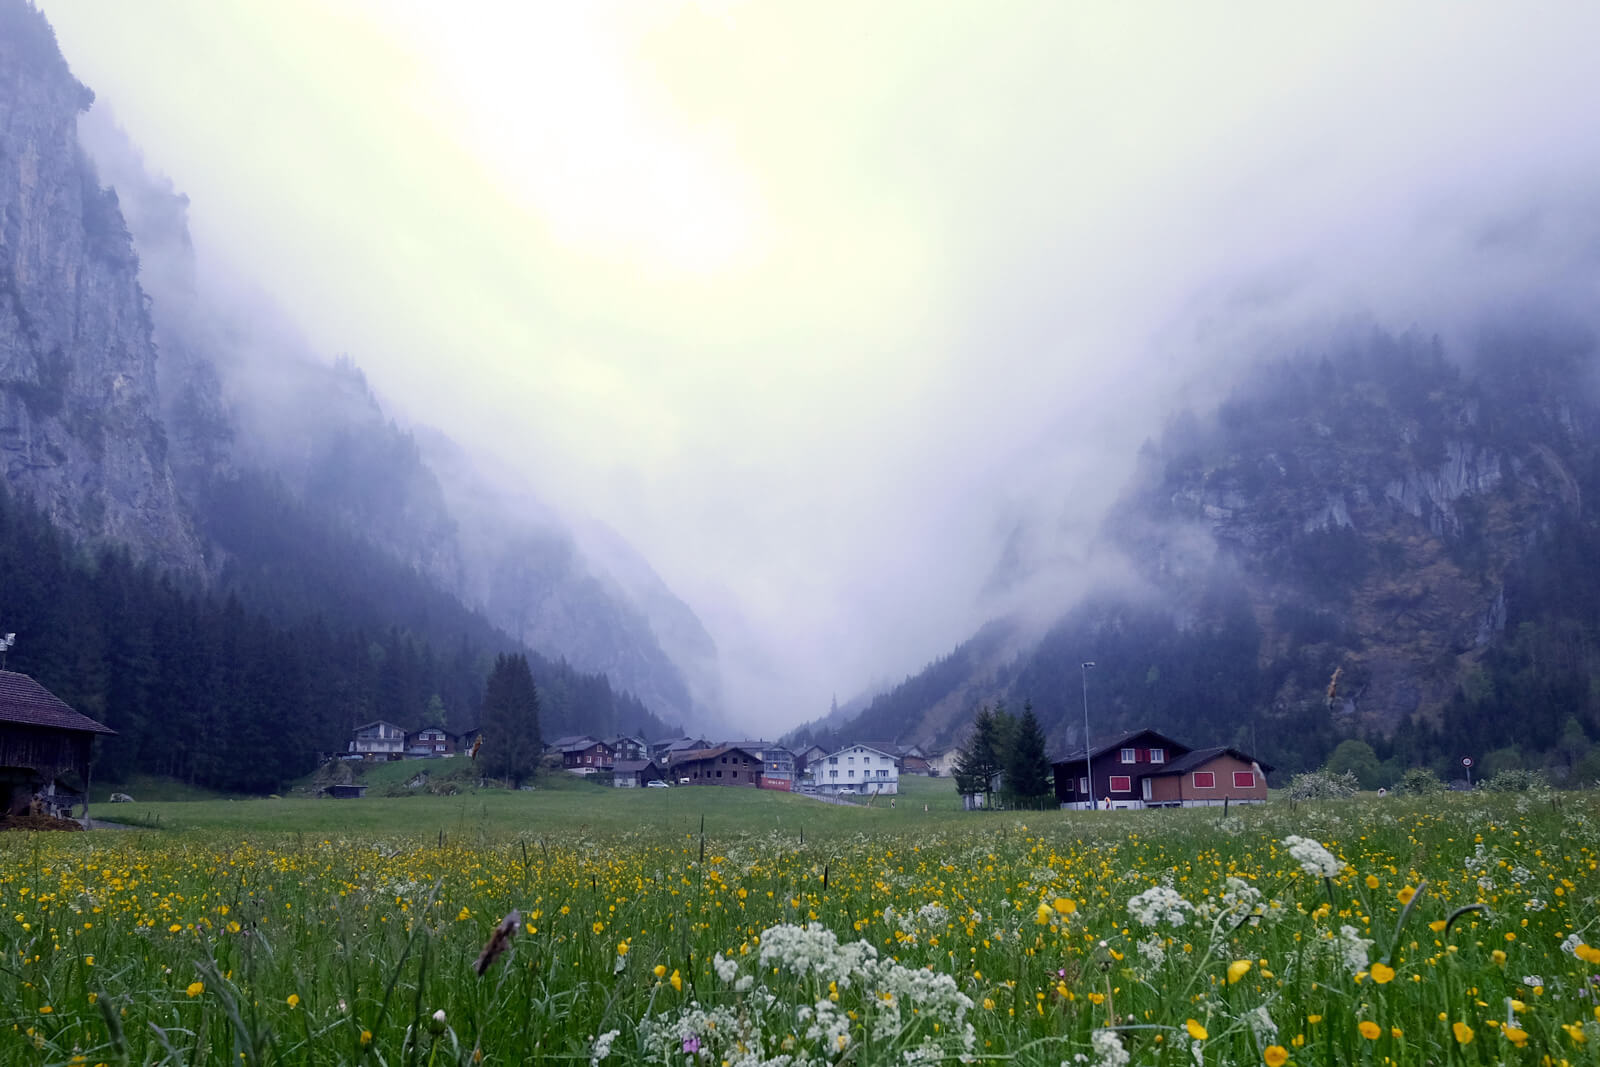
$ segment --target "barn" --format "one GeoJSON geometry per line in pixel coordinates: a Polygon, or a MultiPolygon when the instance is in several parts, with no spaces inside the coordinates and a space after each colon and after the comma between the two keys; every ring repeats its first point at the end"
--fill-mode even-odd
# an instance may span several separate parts
{"type": "Polygon", "coordinates": [[[34,679],[18,672],[0,671],[0,815],[27,814],[31,809],[43,814],[68,815],[75,804],[86,803],[93,739],[96,734],[115,735],[115,731],[71,708],[34,679]]]}

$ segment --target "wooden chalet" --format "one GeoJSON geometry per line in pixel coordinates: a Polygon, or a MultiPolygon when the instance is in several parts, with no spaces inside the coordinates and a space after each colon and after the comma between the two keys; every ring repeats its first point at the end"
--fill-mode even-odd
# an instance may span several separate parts
{"type": "Polygon", "coordinates": [[[671,773],[679,784],[759,788],[761,782],[763,762],[759,756],[735,745],[726,744],[705,749],[691,750],[677,755],[671,766],[671,773]]]}
{"type": "Polygon", "coordinates": [[[1195,749],[1154,730],[1144,729],[1121,734],[1092,746],[1086,756],[1082,748],[1053,762],[1058,803],[1065,808],[1087,809],[1208,806],[1229,803],[1263,803],[1267,798],[1265,775],[1272,768],[1229,746],[1195,749]]]}
{"type": "Polygon", "coordinates": [[[610,769],[616,760],[608,744],[588,735],[570,735],[555,739],[548,747],[561,755],[563,769],[583,773],[592,773],[610,769]]]}
{"type": "Polygon", "coordinates": [[[385,720],[376,720],[355,728],[346,752],[351,756],[356,756],[369,761],[387,761],[403,759],[405,753],[406,733],[403,727],[385,720]]]}
{"type": "Polygon", "coordinates": [[[17,672],[0,671],[0,815],[23,814],[33,810],[46,814],[64,814],[80,801],[86,808],[94,735],[113,735],[117,732],[71,708],[31,677],[17,672]]]}
{"type": "Polygon", "coordinates": [[[407,758],[436,758],[455,754],[459,745],[459,737],[441,727],[429,726],[406,734],[405,754],[407,758]]]}

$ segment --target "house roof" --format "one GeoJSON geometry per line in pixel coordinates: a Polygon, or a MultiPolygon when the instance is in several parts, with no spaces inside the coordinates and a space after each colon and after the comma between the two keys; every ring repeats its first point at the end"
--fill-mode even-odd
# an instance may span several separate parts
{"type": "Polygon", "coordinates": [[[613,767],[613,773],[636,773],[653,768],[660,770],[659,765],[652,760],[625,760],[616,762],[613,767]]]}
{"type": "Polygon", "coordinates": [[[870,743],[862,742],[855,742],[844,746],[825,755],[830,756],[848,751],[852,749],[865,749],[893,759],[899,758],[897,753],[870,743]]]}
{"type": "Polygon", "coordinates": [[[0,671],[0,721],[63,730],[114,735],[116,731],[74,710],[31,677],[17,672],[0,671]]]}
{"type": "Polygon", "coordinates": [[[677,757],[674,762],[679,763],[686,761],[699,761],[719,757],[728,753],[736,751],[757,760],[761,760],[759,755],[740,745],[726,743],[709,748],[689,750],[677,753],[677,757]]]}
{"type": "Polygon", "coordinates": [[[551,748],[565,748],[582,742],[586,746],[598,743],[596,739],[589,735],[567,735],[550,741],[551,748]]]}
{"type": "Polygon", "coordinates": [[[667,747],[668,752],[682,752],[699,750],[708,745],[707,739],[702,738],[681,737],[673,740],[667,747]]]}
{"type": "Polygon", "coordinates": [[[352,733],[359,732],[373,726],[390,726],[401,731],[403,735],[406,731],[396,723],[389,720],[384,720],[380,719],[369,722],[356,727],[352,733]]]}
{"type": "Polygon", "coordinates": [[[1193,751],[1157,769],[1146,772],[1146,776],[1153,777],[1185,773],[1202,767],[1223,755],[1228,755],[1242,762],[1257,764],[1264,773],[1272,771],[1273,767],[1259,761],[1238,749],[1228,746],[1214,746],[1193,751]]]}
{"type": "MultiPolygon", "coordinates": [[[[1112,736],[1102,738],[1093,745],[1088,758],[1097,758],[1110,751],[1126,747],[1128,743],[1147,735],[1157,739],[1171,752],[1186,753],[1192,751],[1189,746],[1149,728],[1140,728],[1112,736]]],[[[1086,758],[1082,746],[1055,759],[1053,763],[1079,761],[1086,758]]]]}

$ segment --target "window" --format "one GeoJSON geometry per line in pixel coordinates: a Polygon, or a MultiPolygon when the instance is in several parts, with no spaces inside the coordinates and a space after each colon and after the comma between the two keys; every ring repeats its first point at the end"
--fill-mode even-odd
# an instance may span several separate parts
{"type": "Polygon", "coordinates": [[[1214,772],[1204,771],[1195,771],[1192,776],[1193,786],[1197,789],[1210,789],[1215,788],[1215,776],[1214,772]]]}
{"type": "Polygon", "coordinates": [[[836,765],[838,762],[838,756],[832,756],[827,758],[830,765],[836,765]]]}
{"type": "Polygon", "coordinates": [[[1165,754],[1163,748],[1153,748],[1149,750],[1149,762],[1153,764],[1162,764],[1165,762],[1164,758],[1165,754]]]}
{"type": "Polygon", "coordinates": [[[1086,777],[1079,777],[1078,780],[1077,791],[1081,793],[1086,793],[1089,791],[1088,780],[1086,777]]]}
{"type": "Polygon", "coordinates": [[[1133,748],[1123,748],[1121,751],[1120,763],[1129,764],[1137,762],[1137,750],[1133,748]]]}
{"type": "Polygon", "coordinates": [[[837,779],[839,774],[838,770],[833,770],[829,772],[830,778],[837,779]]]}
{"type": "Polygon", "coordinates": [[[716,771],[716,777],[722,777],[724,772],[720,769],[716,771]]]}
{"type": "Polygon", "coordinates": [[[848,764],[854,765],[855,761],[855,757],[853,755],[848,757],[848,764]]]}
{"type": "Polygon", "coordinates": [[[1253,771],[1235,771],[1233,774],[1233,784],[1235,788],[1244,789],[1250,789],[1255,787],[1255,777],[1253,771]]]}
{"type": "Polygon", "coordinates": [[[854,778],[856,773],[854,769],[850,769],[847,773],[849,778],[854,778]]]}
{"type": "Polygon", "coordinates": [[[1127,793],[1132,791],[1130,776],[1111,776],[1109,788],[1111,792],[1127,793]]]}
{"type": "Polygon", "coordinates": [[[738,770],[731,771],[731,776],[733,779],[737,779],[739,774],[738,770]]]}

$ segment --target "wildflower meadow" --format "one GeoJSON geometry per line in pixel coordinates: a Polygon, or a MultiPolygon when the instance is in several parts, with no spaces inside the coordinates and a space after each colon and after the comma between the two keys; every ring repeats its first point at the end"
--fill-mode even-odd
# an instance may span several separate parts
{"type": "Polygon", "coordinates": [[[527,794],[524,824],[455,833],[168,829],[8,835],[0,844],[0,1062],[33,1064],[575,1064],[786,1065],[993,1062],[1024,1064],[1548,1064],[1600,1062],[1600,807],[1591,794],[1369,799],[1217,811],[942,813],[911,819],[873,812],[806,831],[807,799],[784,797],[785,825],[590,824],[544,817],[538,794],[527,794]]]}

